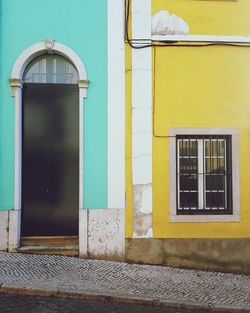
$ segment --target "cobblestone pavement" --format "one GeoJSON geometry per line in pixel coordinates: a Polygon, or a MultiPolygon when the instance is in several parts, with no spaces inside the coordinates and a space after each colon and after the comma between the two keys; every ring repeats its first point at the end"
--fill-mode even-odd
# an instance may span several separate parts
{"type": "Polygon", "coordinates": [[[87,313],[153,313],[151,312],[158,313],[207,313],[207,311],[173,310],[161,307],[140,305],[123,303],[102,302],[94,301],[86,301],[73,299],[69,299],[41,297],[26,296],[0,295],[0,312],[9,313],[61,313],[65,312],[70,313],[78,313],[82,312],[87,313]]]}
{"type": "Polygon", "coordinates": [[[24,288],[42,290],[54,290],[56,294],[65,292],[74,294],[101,295],[126,298],[148,299],[179,303],[204,304],[211,306],[215,306],[220,305],[241,307],[250,309],[250,276],[225,273],[208,272],[191,270],[178,269],[160,266],[142,265],[108,261],[86,260],[75,258],[58,256],[38,255],[30,255],[2,252],[0,258],[0,290],[6,288],[24,288]]]}

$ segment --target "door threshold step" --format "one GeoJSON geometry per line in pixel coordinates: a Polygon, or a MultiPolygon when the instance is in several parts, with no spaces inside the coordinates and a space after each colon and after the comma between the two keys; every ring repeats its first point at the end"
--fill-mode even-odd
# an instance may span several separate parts
{"type": "Polygon", "coordinates": [[[57,246],[57,247],[61,246],[65,247],[66,246],[71,246],[78,245],[79,243],[79,236],[26,236],[22,236],[21,239],[21,246],[57,246]]]}
{"type": "Polygon", "coordinates": [[[54,255],[73,256],[79,256],[79,246],[77,245],[66,245],[62,246],[21,246],[17,248],[17,252],[21,253],[30,254],[37,254],[54,255]]]}

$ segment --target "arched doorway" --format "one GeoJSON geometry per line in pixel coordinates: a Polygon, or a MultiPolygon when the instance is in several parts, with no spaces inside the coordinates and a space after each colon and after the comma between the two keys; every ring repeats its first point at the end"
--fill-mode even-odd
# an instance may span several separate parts
{"type": "Polygon", "coordinates": [[[66,58],[56,54],[45,54],[34,59],[26,68],[23,75],[23,88],[22,101],[23,105],[22,116],[22,201],[21,236],[78,236],[79,206],[79,107],[78,103],[79,93],[78,83],[79,77],[76,69],[72,63],[66,58]]]}
{"type": "MultiPolygon", "coordinates": [[[[25,84],[23,81],[24,73],[28,71],[29,65],[34,60],[40,56],[45,55],[54,55],[61,56],[68,60],[77,71],[79,77],[78,84],[79,131],[79,161],[78,170],[79,184],[78,188],[79,192],[79,200],[78,204],[80,219],[84,212],[83,207],[83,109],[84,101],[87,96],[88,83],[86,70],[84,64],[78,55],[69,47],[61,43],[56,42],[51,39],[47,39],[29,47],[21,53],[15,62],[11,73],[10,84],[15,105],[15,167],[14,210],[11,211],[11,215],[9,233],[9,251],[15,251],[20,246],[21,240],[21,217],[23,208],[22,207],[22,158],[23,136],[23,123],[22,119],[23,115],[23,88],[25,84]]],[[[81,247],[85,241],[85,237],[79,235],[79,246],[81,247]]]]}

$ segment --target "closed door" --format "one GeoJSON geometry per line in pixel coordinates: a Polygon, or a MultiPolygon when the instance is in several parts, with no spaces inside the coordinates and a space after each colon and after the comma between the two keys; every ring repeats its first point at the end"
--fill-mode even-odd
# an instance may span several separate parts
{"type": "Polygon", "coordinates": [[[22,161],[22,213],[21,236],[65,236],[78,235],[79,186],[79,91],[77,85],[61,84],[36,84],[29,83],[24,84],[23,95],[23,107],[22,118],[23,122],[22,161]]]}

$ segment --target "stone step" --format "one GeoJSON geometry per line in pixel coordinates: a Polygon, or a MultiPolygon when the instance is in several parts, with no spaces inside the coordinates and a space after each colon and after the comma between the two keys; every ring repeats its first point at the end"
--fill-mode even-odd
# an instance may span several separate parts
{"type": "Polygon", "coordinates": [[[21,237],[21,246],[58,246],[56,247],[62,246],[62,247],[70,245],[78,245],[79,243],[79,237],[77,236],[32,236],[28,237],[21,237]]]}
{"type": "Polygon", "coordinates": [[[43,246],[39,245],[41,246],[19,246],[21,247],[17,248],[17,252],[21,253],[30,254],[37,254],[54,255],[73,256],[79,256],[79,247],[78,245],[74,245],[54,246],[43,246]]]}

